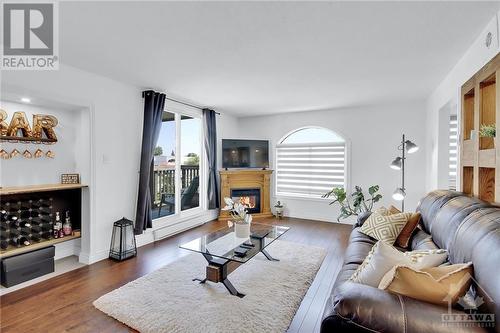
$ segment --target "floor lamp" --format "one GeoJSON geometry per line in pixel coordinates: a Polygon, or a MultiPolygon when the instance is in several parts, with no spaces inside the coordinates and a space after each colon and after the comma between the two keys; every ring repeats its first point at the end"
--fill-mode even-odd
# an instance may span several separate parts
{"type": "Polygon", "coordinates": [[[402,179],[401,183],[401,187],[398,187],[393,193],[392,197],[396,200],[401,202],[401,209],[404,213],[404,201],[406,194],[405,189],[406,191],[405,184],[405,166],[406,154],[411,154],[418,151],[419,147],[415,144],[409,140],[405,140],[405,136],[403,133],[401,143],[397,149],[401,151],[401,155],[395,158],[390,165],[391,168],[397,170],[401,170],[402,179]]]}

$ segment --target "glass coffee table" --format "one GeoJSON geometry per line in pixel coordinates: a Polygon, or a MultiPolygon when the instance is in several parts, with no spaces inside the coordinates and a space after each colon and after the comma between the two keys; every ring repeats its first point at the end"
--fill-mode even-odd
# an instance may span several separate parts
{"type": "Polygon", "coordinates": [[[192,280],[202,283],[209,281],[217,283],[222,283],[231,294],[240,297],[246,296],[237,291],[228,278],[228,263],[233,262],[243,264],[247,262],[252,258],[259,253],[263,253],[266,258],[271,261],[280,261],[271,256],[266,250],[269,245],[290,229],[287,227],[262,224],[252,222],[250,228],[250,232],[248,237],[241,238],[237,236],[232,226],[210,233],[184,244],[180,245],[180,248],[200,253],[204,256],[208,263],[206,270],[206,277],[202,279],[196,278],[192,280]]]}

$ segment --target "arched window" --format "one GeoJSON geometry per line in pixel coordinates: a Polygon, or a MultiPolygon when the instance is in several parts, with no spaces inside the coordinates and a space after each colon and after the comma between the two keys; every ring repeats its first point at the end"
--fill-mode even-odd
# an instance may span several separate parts
{"type": "Polygon", "coordinates": [[[345,187],[346,171],[346,144],[344,138],[332,131],[322,127],[308,127],[296,130],[286,135],[276,147],[276,189],[277,195],[289,195],[303,197],[319,198],[334,187],[345,187]]]}

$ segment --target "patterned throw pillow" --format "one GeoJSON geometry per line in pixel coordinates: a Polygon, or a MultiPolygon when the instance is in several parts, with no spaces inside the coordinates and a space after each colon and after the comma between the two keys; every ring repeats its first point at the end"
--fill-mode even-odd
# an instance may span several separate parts
{"type": "Polygon", "coordinates": [[[361,228],[360,231],[365,234],[380,241],[387,242],[385,243],[393,244],[400,233],[406,224],[408,220],[412,215],[412,213],[401,213],[384,216],[376,212],[374,212],[365,222],[361,228]]]}

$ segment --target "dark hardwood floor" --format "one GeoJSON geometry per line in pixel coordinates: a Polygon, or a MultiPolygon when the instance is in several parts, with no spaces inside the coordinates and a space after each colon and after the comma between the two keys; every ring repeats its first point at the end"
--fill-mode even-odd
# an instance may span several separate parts
{"type": "MultiPolygon", "coordinates": [[[[102,295],[190,253],[178,248],[179,244],[198,237],[207,232],[214,231],[228,225],[224,222],[213,221],[193,229],[139,248],[137,257],[121,262],[105,260],[78,269],[0,297],[0,332],[15,332],[128,332],[133,330],[94,308],[91,303],[102,295]]],[[[328,253],[314,281],[301,304],[289,328],[289,332],[319,332],[319,323],[324,303],[329,294],[333,281],[342,263],[342,257],[352,225],[348,225],[290,218],[280,220],[266,219],[257,222],[286,225],[292,228],[281,239],[326,248],[328,253]]]]}

